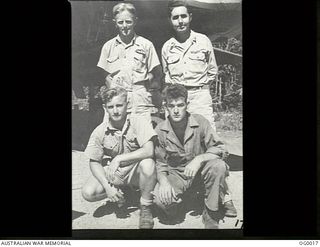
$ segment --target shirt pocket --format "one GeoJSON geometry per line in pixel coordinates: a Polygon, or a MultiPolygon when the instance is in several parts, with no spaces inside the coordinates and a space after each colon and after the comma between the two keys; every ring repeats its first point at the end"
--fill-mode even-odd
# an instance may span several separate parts
{"type": "Polygon", "coordinates": [[[107,71],[110,73],[112,73],[119,69],[119,56],[110,56],[112,57],[108,57],[107,60],[107,71]]]}
{"type": "Polygon", "coordinates": [[[171,54],[173,55],[169,55],[166,60],[169,73],[172,75],[170,76],[182,74],[180,73],[179,72],[179,66],[180,56],[177,54],[171,54]]]}
{"type": "Polygon", "coordinates": [[[191,66],[189,68],[192,72],[197,73],[204,73],[206,69],[207,65],[207,51],[202,49],[203,50],[199,50],[191,51],[188,55],[188,59],[191,66]]]}
{"type": "Polygon", "coordinates": [[[134,54],[133,61],[134,62],[133,66],[133,70],[139,73],[144,73],[146,70],[146,51],[142,49],[136,49],[134,54]]]}
{"type": "Polygon", "coordinates": [[[104,153],[106,156],[115,157],[119,152],[119,142],[116,137],[115,137],[109,136],[111,137],[106,138],[104,142],[104,153]]]}

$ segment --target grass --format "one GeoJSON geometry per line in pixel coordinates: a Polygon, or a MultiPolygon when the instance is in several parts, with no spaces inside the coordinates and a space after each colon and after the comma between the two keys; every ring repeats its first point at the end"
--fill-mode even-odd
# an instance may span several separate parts
{"type": "Polygon", "coordinates": [[[217,131],[227,131],[225,130],[232,131],[242,131],[242,111],[236,110],[231,110],[233,111],[216,112],[215,116],[216,124],[217,131]]]}

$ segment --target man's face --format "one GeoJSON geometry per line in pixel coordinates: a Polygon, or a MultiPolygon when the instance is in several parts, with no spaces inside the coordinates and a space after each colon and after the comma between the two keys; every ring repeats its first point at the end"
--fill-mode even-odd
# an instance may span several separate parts
{"type": "Polygon", "coordinates": [[[170,99],[166,100],[168,101],[166,105],[168,110],[170,119],[174,122],[179,122],[183,120],[186,116],[187,108],[187,103],[185,102],[185,98],[181,97],[180,97],[176,99],[170,99]]]}
{"type": "Polygon", "coordinates": [[[190,30],[190,24],[192,19],[192,15],[188,13],[187,8],[184,6],[179,6],[172,9],[170,20],[174,30],[177,33],[181,33],[186,32],[190,30]]]}
{"type": "Polygon", "coordinates": [[[122,95],[118,95],[118,96],[113,97],[111,101],[107,102],[106,106],[105,106],[111,120],[115,122],[118,122],[126,118],[127,114],[127,106],[126,97],[122,95]]]}
{"type": "Polygon", "coordinates": [[[125,10],[116,15],[116,16],[114,20],[117,28],[120,35],[125,36],[129,36],[133,34],[136,23],[136,17],[135,17],[129,12],[125,10]]]}

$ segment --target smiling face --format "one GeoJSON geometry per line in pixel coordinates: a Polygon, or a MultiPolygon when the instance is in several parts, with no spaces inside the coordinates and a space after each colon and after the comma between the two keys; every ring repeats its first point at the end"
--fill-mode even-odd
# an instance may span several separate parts
{"type": "Polygon", "coordinates": [[[170,119],[174,122],[181,122],[186,117],[187,109],[187,103],[185,102],[185,98],[181,97],[180,97],[176,99],[167,99],[167,101],[166,106],[169,113],[169,115],[170,119]]]}
{"type": "Polygon", "coordinates": [[[120,122],[126,118],[127,114],[127,100],[125,96],[123,95],[116,95],[118,96],[114,96],[110,101],[106,103],[105,107],[109,115],[111,121],[116,122],[120,122]]]}
{"type": "Polygon", "coordinates": [[[126,10],[123,10],[116,15],[114,20],[115,24],[120,36],[126,37],[130,37],[133,36],[135,31],[134,30],[136,23],[136,18],[133,14],[126,10]]]}
{"type": "Polygon", "coordinates": [[[180,6],[173,8],[171,12],[170,20],[173,28],[176,33],[180,33],[189,32],[190,30],[190,24],[192,20],[192,16],[191,12],[189,15],[187,8],[184,6],[180,6]]]}

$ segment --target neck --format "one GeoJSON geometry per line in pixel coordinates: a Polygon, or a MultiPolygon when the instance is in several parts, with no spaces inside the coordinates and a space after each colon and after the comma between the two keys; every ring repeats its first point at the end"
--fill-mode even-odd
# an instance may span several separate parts
{"type": "Polygon", "coordinates": [[[132,40],[133,39],[135,34],[134,33],[128,36],[124,36],[120,34],[119,35],[120,38],[122,42],[126,43],[124,44],[129,44],[132,40]]]}
{"type": "Polygon", "coordinates": [[[177,122],[172,121],[170,117],[169,116],[169,120],[172,127],[174,131],[179,130],[179,131],[187,129],[186,128],[187,124],[187,119],[188,121],[187,117],[183,118],[181,121],[177,122]]]}
{"type": "Polygon", "coordinates": [[[115,121],[110,118],[109,119],[110,123],[112,126],[113,127],[119,130],[122,130],[126,120],[126,118],[122,119],[118,121],[115,121]]]}
{"type": "Polygon", "coordinates": [[[190,36],[191,32],[190,28],[189,30],[185,31],[186,32],[176,33],[176,35],[175,35],[177,40],[182,43],[184,43],[190,36]]]}

